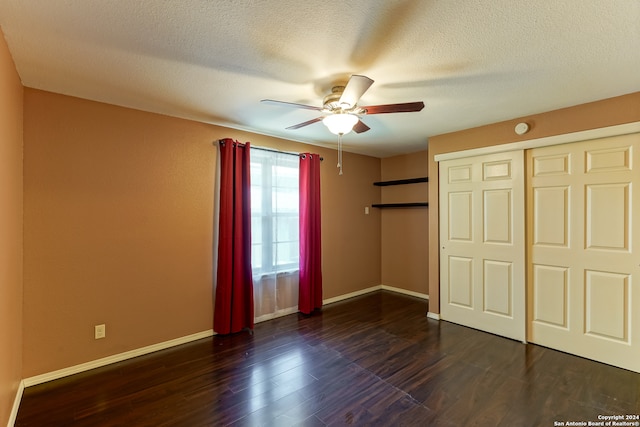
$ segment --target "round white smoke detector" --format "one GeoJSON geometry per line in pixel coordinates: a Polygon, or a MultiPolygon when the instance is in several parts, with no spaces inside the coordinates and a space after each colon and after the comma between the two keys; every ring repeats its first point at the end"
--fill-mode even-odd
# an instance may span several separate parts
{"type": "Polygon", "coordinates": [[[518,123],[515,127],[515,133],[519,135],[522,135],[529,131],[529,126],[527,123],[521,122],[522,123],[518,123]]]}

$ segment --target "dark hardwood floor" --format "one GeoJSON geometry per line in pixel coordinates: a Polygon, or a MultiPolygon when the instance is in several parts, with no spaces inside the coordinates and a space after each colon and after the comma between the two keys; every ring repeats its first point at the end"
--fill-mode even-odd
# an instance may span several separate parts
{"type": "Polygon", "coordinates": [[[382,426],[553,426],[555,422],[598,421],[598,415],[640,414],[640,375],[531,344],[527,345],[446,322],[427,319],[425,301],[389,292],[382,291],[326,306],[321,313],[308,317],[292,315],[256,325],[254,334],[243,333],[230,336],[217,336],[25,389],[15,426],[289,426],[367,425],[382,426]]]}

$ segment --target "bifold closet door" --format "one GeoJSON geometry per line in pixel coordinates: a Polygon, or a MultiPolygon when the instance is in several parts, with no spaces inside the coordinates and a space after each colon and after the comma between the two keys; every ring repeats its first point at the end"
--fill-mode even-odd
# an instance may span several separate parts
{"type": "Polygon", "coordinates": [[[528,341],[635,371],[640,371],[640,133],[596,140],[534,149],[527,153],[527,195],[528,217],[527,233],[530,244],[528,275],[528,341]]]}
{"type": "Polygon", "coordinates": [[[439,165],[440,223],[440,299],[442,319],[525,342],[525,291],[524,158],[523,150],[506,153],[442,161],[439,165]]]}

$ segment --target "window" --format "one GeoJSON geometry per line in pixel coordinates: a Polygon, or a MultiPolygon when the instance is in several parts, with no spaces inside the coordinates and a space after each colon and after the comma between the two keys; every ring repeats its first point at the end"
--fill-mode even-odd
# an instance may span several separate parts
{"type": "Polygon", "coordinates": [[[252,249],[252,265],[254,277],[274,273],[299,270],[299,158],[295,156],[251,148],[251,205],[252,249]]]}

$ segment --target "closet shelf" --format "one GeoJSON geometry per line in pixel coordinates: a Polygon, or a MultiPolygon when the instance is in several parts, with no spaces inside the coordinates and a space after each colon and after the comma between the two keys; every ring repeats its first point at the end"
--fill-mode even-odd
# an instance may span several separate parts
{"type": "Polygon", "coordinates": [[[417,177],[419,178],[415,178],[396,180],[384,181],[374,182],[373,185],[378,186],[383,186],[400,185],[418,183],[428,182],[428,177],[417,177]]]}

